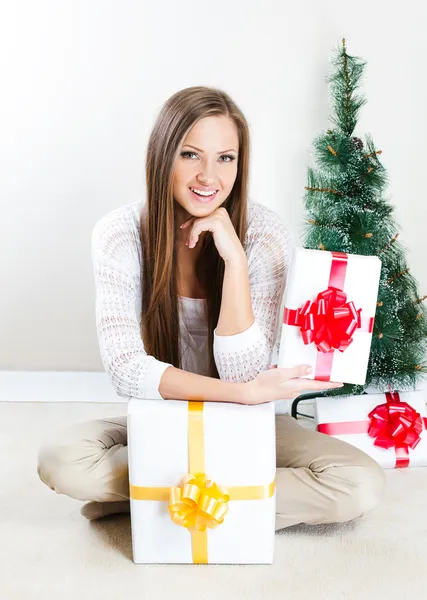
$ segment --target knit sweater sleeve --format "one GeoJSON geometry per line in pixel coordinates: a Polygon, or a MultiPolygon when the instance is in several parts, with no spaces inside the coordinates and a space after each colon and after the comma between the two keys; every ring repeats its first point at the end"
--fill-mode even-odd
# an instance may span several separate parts
{"type": "Polygon", "coordinates": [[[95,287],[96,327],[102,362],[118,395],[128,399],[132,397],[143,399],[163,399],[158,390],[160,380],[165,370],[172,365],[147,354],[140,333],[140,280],[141,276],[139,231],[131,210],[125,211],[122,207],[107,214],[96,223],[93,229],[91,239],[91,250],[94,273],[95,287]]]}
{"type": "Polygon", "coordinates": [[[236,382],[248,382],[275,362],[278,351],[280,319],[283,298],[290,258],[295,239],[292,233],[285,225],[280,216],[271,209],[257,203],[252,207],[252,217],[249,223],[245,240],[245,250],[247,258],[252,307],[255,319],[252,325],[243,332],[227,336],[219,336],[214,329],[214,345],[213,350],[216,366],[221,380],[236,382]]]}

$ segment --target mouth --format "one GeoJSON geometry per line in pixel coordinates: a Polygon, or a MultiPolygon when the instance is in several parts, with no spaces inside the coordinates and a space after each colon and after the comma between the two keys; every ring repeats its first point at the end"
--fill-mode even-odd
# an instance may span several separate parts
{"type": "Polygon", "coordinates": [[[195,192],[190,188],[189,188],[192,198],[197,201],[203,203],[210,203],[215,199],[218,192],[218,190],[217,190],[212,194],[208,196],[203,196],[195,192]]]}

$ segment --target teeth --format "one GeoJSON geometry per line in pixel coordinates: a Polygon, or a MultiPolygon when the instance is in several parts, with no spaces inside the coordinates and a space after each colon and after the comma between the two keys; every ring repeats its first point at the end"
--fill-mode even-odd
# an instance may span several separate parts
{"type": "Polygon", "coordinates": [[[207,191],[198,190],[194,188],[190,188],[192,191],[200,195],[205,196],[210,196],[214,194],[215,192],[216,191],[205,192],[207,191]]]}

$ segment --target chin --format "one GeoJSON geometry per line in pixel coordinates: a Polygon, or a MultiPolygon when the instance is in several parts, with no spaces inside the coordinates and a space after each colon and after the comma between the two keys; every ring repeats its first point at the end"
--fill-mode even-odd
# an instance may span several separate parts
{"type": "Polygon", "coordinates": [[[205,203],[201,202],[195,203],[186,199],[184,202],[180,203],[181,207],[185,210],[190,214],[198,215],[201,211],[210,213],[215,211],[221,205],[223,201],[219,201],[216,199],[211,203],[205,203]]]}

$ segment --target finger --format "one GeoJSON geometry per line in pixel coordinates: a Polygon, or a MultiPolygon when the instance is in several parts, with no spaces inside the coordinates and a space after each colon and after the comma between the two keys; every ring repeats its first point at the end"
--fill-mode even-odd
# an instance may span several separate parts
{"type": "Polygon", "coordinates": [[[180,228],[184,229],[191,223],[194,218],[195,217],[192,217],[188,218],[188,219],[184,221],[184,223],[180,225],[180,228]]]}
{"type": "Polygon", "coordinates": [[[199,237],[198,233],[195,230],[195,228],[193,228],[189,236],[188,240],[189,244],[188,243],[189,248],[191,248],[195,246],[198,241],[199,237]]]}

